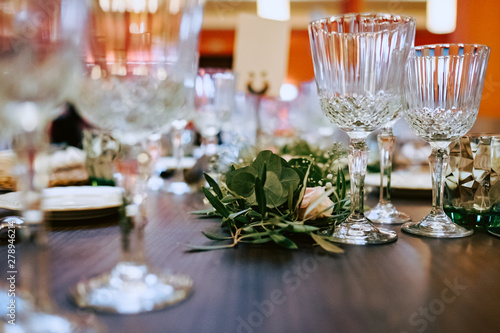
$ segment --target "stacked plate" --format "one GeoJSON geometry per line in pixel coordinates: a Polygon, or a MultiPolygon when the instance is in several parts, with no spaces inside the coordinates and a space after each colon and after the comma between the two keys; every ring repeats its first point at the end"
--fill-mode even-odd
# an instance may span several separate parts
{"type": "MultiPolygon", "coordinates": [[[[96,218],[110,215],[116,212],[118,207],[123,204],[122,195],[122,191],[119,187],[97,186],[70,186],[66,187],[56,187],[43,190],[43,204],[47,219],[54,220],[78,220],[96,218]]],[[[0,195],[0,208],[8,209],[18,211],[22,209],[21,192],[12,192],[0,195]]]]}

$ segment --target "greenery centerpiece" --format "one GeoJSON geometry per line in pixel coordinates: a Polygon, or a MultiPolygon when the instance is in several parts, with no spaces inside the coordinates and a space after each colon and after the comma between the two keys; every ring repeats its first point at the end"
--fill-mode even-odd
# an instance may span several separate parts
{"type": "Polygon", "coordinates": [[[346,154],[341,145],[336,145],[332,151],[327,153],[312,150],[300,142],[293,147],[299,147],[305,156],[297,156],[297,149],[288,148],[280,150],[285,154],[296,155],[288,161],[269,150],[260,151],[254,160],[231,165],[229,169],[218,182],[205,173],[209,188],[203,188],[203,192],[212,208],[192,213],[200,215],[221,217],[222,232],[202,232],[206,237],[222,244],[208,245],[188,245],[195,250],[207,250],[233,247],[240,243],[259,244],[273,242],[287,249],[299,248],[293,239],[295,236],[308,235],[326,251],[337,253],[344,251],[332,243],[319,231],[331,229],[334,224],[348,217],[350,201],[347,194],[347,183],[344,173],[345,164],[340,160],[346,154]]]}

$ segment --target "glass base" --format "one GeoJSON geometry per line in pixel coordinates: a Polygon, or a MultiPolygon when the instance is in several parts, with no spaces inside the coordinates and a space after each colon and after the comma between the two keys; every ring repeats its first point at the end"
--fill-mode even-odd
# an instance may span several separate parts
{"type": "Polygon", "coordinates": [[[487,230],[489,233],[495,236],[500,237],[500,227],[489,227],[487,230]]]}
{"type": "Polygon", "coordinates": [[[427,216],[420,222],[409,222],[402,225],[402,230],[409,233],[420,236],[438,238],[455,238],[466,237],[472,235],[474,231],[465,228],[455,223],[443,212],[438,214],[432,213],[427,216]]]}
{"type": "Polygon", "coordinates": [[[183,275],[175,275],[152,273],[146,265],[139,265],[125,262],[121,262],[110,272],[78,283],[71,293],[78,307],[91,308],[98,311],[125,314],[133,314],[158,310],[183,300],[191,293],[193,283],[190,277],[183,275]]]}
{"type": "Polygon", "coordinates": [[[26,313],[16,320],[14,325],[3,322],[0,326],[0,331],[7,333],[86,333],[102,333],[107,331],[105,328],[96,324],[91,325],[81,319],[73,318],[76,316],[63,316],[41,312],[34,312],[32,313],[26,313]]]}
{"type": "Polygon", "coordinates": [[[370,221],[374,223],[389,224],[402,224],[411,221],[411,218],[406,214],[397,210],[392,203],[387,203],[383,204],[379,202],[373,209],[368,212],[366,216],[370,221]]]}
{"type": "Polygon", "coordinates": [[[175,195],[181,195],[191,193],[195,190],[186,183],[181,181],[174,181],[176,182],[172,182],[165,184],[163,191],[169,193],[171,193],[175,195]]]}
{"type": "MultiPolygon", "coordinates": [[[[28,294],[23,290],[16,290],[16,296],[9,297],[8,288],[5,289],[0,289],[0,307],[6,311],[2,321],[0,321],[0,332],[5,333],[100,333],[107,332],[107,329],[99,323],[94,315],[89,313],[88,314],[82,313],[78,315],[67,313],[59,313],[56,309],[49,312],[45,312],[34,310],[33,297],[28,294]]],[[[45,306],[53,309],[55,305],[45,303],[45,306]]]]}
{"type": "Polygon", "coordinates": [[[330,241],[338,243],[357,245],[370,245],[390,243],[396,241],[398,237],[396,232],[389,230],[375,227],[367,218],[356,219],[349,218],[340,224],[335,226],[333,233],[327,235],[330,241]]]}

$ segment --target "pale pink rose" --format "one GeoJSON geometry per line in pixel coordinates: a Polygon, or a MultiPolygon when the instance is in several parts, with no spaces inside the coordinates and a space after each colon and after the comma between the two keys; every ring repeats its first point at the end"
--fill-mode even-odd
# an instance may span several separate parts
{"type": "MultiPolygon", "coordinates": [[[[303,200],[300,206],[299,211],[299,218],[305,219],[304,215],[308,207],[321,197],[325,192],[325,187],[315,187],[313,188],[306,188],[303,200]]],[[[329,197],[325,197],[316,207],[309,212],[306,218],[312,220],[319,218],[326,217],[331,215],[333,211],[333,203],[329,197]],[[328,209],[326,208],[331,207],[328,209]]]]}

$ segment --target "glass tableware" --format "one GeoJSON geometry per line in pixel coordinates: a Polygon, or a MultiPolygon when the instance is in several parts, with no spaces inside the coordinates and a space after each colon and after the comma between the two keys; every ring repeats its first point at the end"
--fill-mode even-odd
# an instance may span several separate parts
{"type": "Polygon", "coordinates": [[[194,107],[192,106],[193,98],[190,98],[190,100],[181,111],[176,119],[172,123],[171,135],[172,147],[172,156],[175,162],[175,166],[173,175],[169,179],[164,181],[163,190],[168,193],[171,193],[175,195],[181,195],[193,192],[194,188],[187,183],[184,178],[184,168],[183,161],[185,157],[185,141],[184,137],[188,123],[193,120],[194,112],[194,107]]]}
{"type": "Polygon", "coordinates": [[[444,212],[456,223],[467,228],[482,229],[500,225],[500,180],[498,176],[500,172],[500,135],[476,134],[467,134],[459,139],[456,143],[450,145],[450,158],[448,170],[445,178],[443,198],[444,204],[444,212]]]}
{"type": "Polygon", "coordinates": [[[176,275],[157,272],[147,262],[144,249],[144,234],[147,221],[147,212],[145,203],[154,157],[147,149],[148,139],[155,134],[161,134],[168,128],[185,102],[193,86],[196,73],[196,51],[202,16],[202,2],[198,0],[139,2],[124,2],[119,6],[109,2],[94,0],[91,4],[87,33],[85,61],[80,92],[75,97],[77,108],[89,122],[102,128],[111,130],[120,143],[121,149],[116,162],[118,172],[123,176],[119,183],[124,189],[124,206],[121,219],[122,241],[122,257],[110,272],[78,282],[72,293],[77,305],[102,311],[128,314],[152,311],[174,304],[186,298],[192,290],[192,279],[184,275],[176,275]]]}
{"type": "Polygon", "coordinates": [[[466,237],[472,234],[474,230],[469,230],[454,223],[445,213],[443,209],[443,192],[445,175],[449,162],[449,144],[467,133],[475,122],[480,104],[490,50],[488,46],[471,44],[440,44],[415,47],[411,52],[407,65],[406,94],[407,108],[404,112],[404,117],[410,127],[417,136],[430,143],[432,150],[429,160],[432,174],[433,196],[431,213],[418,222],[410,222],[403,224],[402,230],[420,236],[446,238],[466,237]]]}
{"type": "Polygon", "coordinates": [[[405,213],[398,211],[391,201],[391,182],[392,164],[395,138],[393,131],[393,126],[396,120],[396,119],[384,126],[381,132],[377,136],[380,158],[380,186],[379,201],[376,206],[369,211],[366,216],[371,222],[386,224],[401,224],[411,221],[410,217],[405,213]]]}
{"type": "Polygon", "coordinates": [[[366,172],[368,155],[367,138],[369,133],[380,128],[394,118],[402,106],[404,67],[409,51],[413,43],[415,31],[415,21],[412,17],[378,13],[376,14],[350,14],[340,15],[314,21],[309,24],[309,32],[316,82],[322,110],[331,121],[350,136],[349,163],[351,190],[351,214],[346,220],[336,226],[331,237],[334,242],[363,245],[368,244],[380,244],[394,241],[398,238],[395,232],[375,227],[364,215],[364,180],[366,172]]]}
{"type": "Polygon", "coordinates": [[[218,136],[224,124],[230,121],[232,113],[235,107],[236,97],[236,82],[235,75],[231,70],[212,68],[200,68],[196,77],[195,90],[195,112],[194,123],[203,139],[204,154],[209,158],[208,172],[216,179],[219,172],[217,169],[218,150],[219,140],[218,136]]]}
{"type": "Polygon", "coordinates": [[[55,0],[44,2],[33,0],[1,0],[0,6],[0,113],[1,135],[12,141],[19,162],[17,187],[22,193],[22,218],[26,227],[11,235],[26,241],[14,245],[14,238],[9,238],[9,256],[5,272],[9,275],[10,281],[15,287],[15,292],[8,292],[9,319],[0,323],[0,332],[97,332],[103,329],[96,324],[86,322],[74,315],[60,313],[51,298],[49,288],[49,247],[42,201],[42,191],[48,182],[48,162],[42,158],[49,145],[48,127],[52,119],[62,111],[62,106],[72,87],[79,66],[78,55],[78,44],[82,34],[80,17],[85,17],[85,8],[79,8],[79,3],[73,1],[55,0]],[[14,313],[12,318],[12,304],[14,313]]]}
{"type": "Polygon", "coordinates": [[[86,169],[88,173],[90,182],[94,186],[102,185],[109,186],[115,186],[114,176],[113,161],[119,153],[119,142],[115,139],[110,131],[98,129],[93,129],[85,129],[83,132],[82,146],[86,156],[85,163],[86,169]]]}

